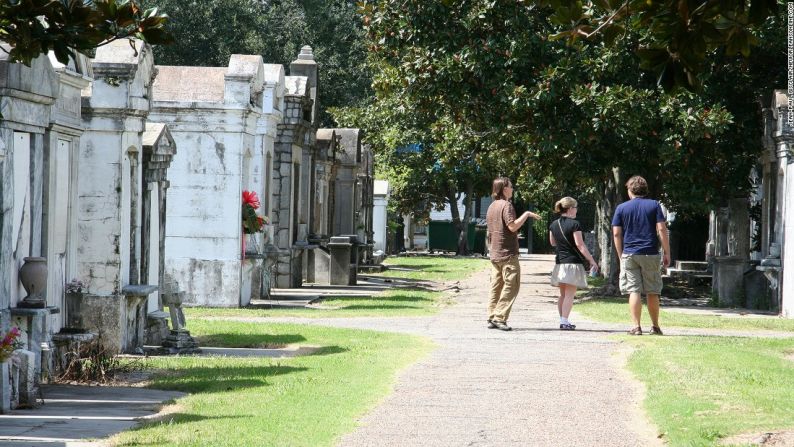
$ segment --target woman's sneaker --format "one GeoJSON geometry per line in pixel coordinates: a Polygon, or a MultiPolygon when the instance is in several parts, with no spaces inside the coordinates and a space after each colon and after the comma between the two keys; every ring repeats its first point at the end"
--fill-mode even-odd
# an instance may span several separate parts
{"type": "Polygon", "coordinates": [[[560,324],[560,330],[575,330],[576,326],[576,325],[568,323],[562,323],[564,324],[560,324]]]}

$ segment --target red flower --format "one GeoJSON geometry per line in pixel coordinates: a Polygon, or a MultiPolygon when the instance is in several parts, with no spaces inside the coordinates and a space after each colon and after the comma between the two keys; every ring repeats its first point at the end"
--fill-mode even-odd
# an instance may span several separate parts
{"type": "Polygon", "coordinates": [[[256,210],[260,207],[260,202],[256,193],[257,192],[244,190],[242,193],[242,200],[244,205],[249,205],[256,210]]]}

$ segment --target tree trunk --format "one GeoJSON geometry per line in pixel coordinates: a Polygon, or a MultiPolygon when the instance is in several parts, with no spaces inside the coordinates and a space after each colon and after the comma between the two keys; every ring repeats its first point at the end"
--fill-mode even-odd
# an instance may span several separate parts
{"type": "MultiPolygon", "coordinates": [[[[459,242],[460,236],[463,230],[463,226],[461,222],[460,213],[457,204],[457,190],[453,184],[449,184],[447,188],[447,200],[449,204],[452,218],[452,222],[456,232],[456,238],[459,242]]],[[[458,250],[457,254],[462,254],[459,252],[460,248],[458,243],[458,250]]]]}
{"type": "Polygon", "coordinates": [[[619,295],[619,283],[620,261],[614,248],[611,223],[616,207],[625,200],[623,189],[625,179],[619,168],[613,168],[611,176],[601,187],[602,195],[596,206],[596,231],[598,246],[597,252],[600,259],[600,268],[606,280],[603,292],[608,295],[619,295]]]}
{"type": "Polygon", "coordinates": [[[473,182],[469,180],[466,182],[463,201],[464,211],[464,216],[462,220],[461,227],[458,237],[458,248],[457,255],[464,255],[468,254],[467,242],[469,226],[468,223],[471,221],[473,192],[474,188],[473,182]]]}

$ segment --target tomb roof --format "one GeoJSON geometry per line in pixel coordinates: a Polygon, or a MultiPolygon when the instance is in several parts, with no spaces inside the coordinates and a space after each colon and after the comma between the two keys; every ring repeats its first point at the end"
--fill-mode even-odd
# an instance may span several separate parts
{"type": "Polygon", "coordinates": [[[155,79],[153,87],[153,100],[158,101],[195,101],[220,102],[224,101],[226,67],[195,67],[173,66],[157,66],[158,73],[155,79]]]}

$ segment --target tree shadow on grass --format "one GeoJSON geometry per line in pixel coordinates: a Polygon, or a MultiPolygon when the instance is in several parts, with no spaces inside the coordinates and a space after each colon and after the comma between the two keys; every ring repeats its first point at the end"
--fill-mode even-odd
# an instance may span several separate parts
{"type": "Polygon", "coordinates": [[[325,346],[307,355],[314,356],[328,355],[344,353],[349,351],[349,349],[334,345],[335,346],[325,346]]]}
{"type": "MultiPolygon", "coordinates": [[[[274,364],[276,365],[238,366],[185,366],[176,371],[170,371],[166,374],[156,374],[151,388],[173,390],[196,394],[201,393],[226,392],[244,388],[260,387],[270,385],[266,378],[287,374],[308,371],[307,367],[297,367],[274,364]]],[[[237,360],[224,359],[224,363],[237,360]]]]}
{"type": "MultiPolygon", "coordinates": [[[[183,413],[177,412],[175,413],[167,413],[150,418],[145,419],[141,424],[131,429],[132,432],[143,430],[155,425],[165,424],[174,425],[183,423],[200,422],[207,420],[232,419],[240,419],[248,417],[255,417],[255,415],[219,416],[204,416],[188,413],[183,413]]],[[[133,444],[125,444],[127,443],[115,444],[120,446],[129,445],[134,445],[138,446],[147,445],[162,445],[162,443],[154,441],[152,442],[143,442],[137,441],[133,444]]]]}
{"type": "Polygon", "coordinates": [[[428,269],[438,268],[442,267],[437,264],[391,264],[387,266],[386,271],[422,271],[428,269]]]}
{"type": "Polygon", "coordinates": [[[350,302],[353,301],[364,303],[376,301],[381,302],[385,301],[388,302],[410,302],[414,303],[419,302],[431,302],[435,301],[431,298],[412,295],[395,295],[391,296],[361,297],[341,297],[325,298],[319,301],[327,303],[333,303],[342,300],[350,302]]]}
{"type": "Polygon", "coordinates": [[[305,337],[298,334],[257,334],[235,333],[214,333],[194,337],[200,346],[224,347],[235,348],[260,348],[264,349],[271,348],[278,348],[305,341],[305,337]]]}
{"type": "Polygon", "coordinates": [[[403,306],[395,305],[388,305],[383,304],[379,305],[356,305],[346,306],[339,309],[340,310],[420,310],[424,308],[420,306],[411,306],[407,305],[403,306]]]}

